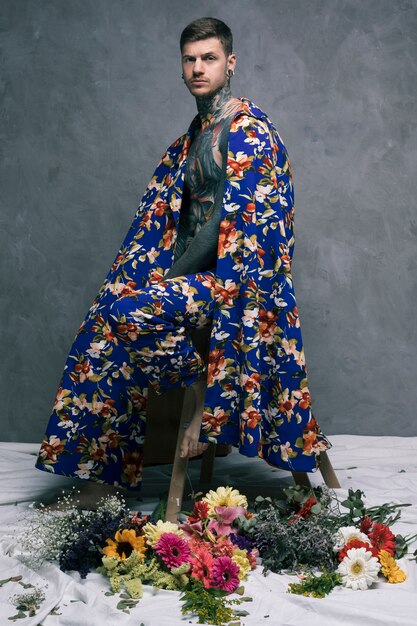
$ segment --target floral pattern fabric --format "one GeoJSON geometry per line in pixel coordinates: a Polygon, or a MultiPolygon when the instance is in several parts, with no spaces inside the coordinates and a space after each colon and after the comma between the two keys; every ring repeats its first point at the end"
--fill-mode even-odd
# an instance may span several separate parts
{"type": "MultiPolygon", "coordinates": [[[[214,291],[206,393],[200,440],[234,444],[245,456],[259,456],[272,465],[287,470],[312,472],[318,467],[319,453],[332,445],[321,431],[312,411],[303,345],[291,271],[293,250],[294,197],[291,168],[287,151],[277,130],[267,116],[249,100],[242,98],[242,107],[231,122],[216,271],[203,276],[202,285],[214,291]]],[[[115,302],[153,285],[164,285],[163,277],[173,263],[187,155],[199,117],[195,116],[186,134],[175,141],[162,156],[113,264],[77,333],[61,379],[54,408],[37,462],[38,469],[136,488],[140,485],[144,442],[148,385],[143,371],[139,372],[136,352],[115,333],[109,316],[115,302]],[[126,374],[133,375],[132,384],[119,384],[126,374]]]]}

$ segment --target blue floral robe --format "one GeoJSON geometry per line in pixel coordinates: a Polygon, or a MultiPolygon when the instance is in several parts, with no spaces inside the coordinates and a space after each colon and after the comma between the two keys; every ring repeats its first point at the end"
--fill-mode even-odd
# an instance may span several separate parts
{"type": "MultiPolygon", "coordinates": [[[[259,456],[271,465],[287,470],[311,472],[318,468],[319,452],[331,447],[312,414],[302,338],[291,272],[293,248],[294,195],[289,157],[279,134],[267,116],[249,100],[242,98],[242,105],[232,121],[230,129],[216,272],[217,293],[210,341],[207,387],[200,440],[233,444],[246,456],[259,456]]],[[[124,410],[116,409],[111,395],[100,387],[101,381],[126,369],[130,354],[113,342],[107,317],[109,307],[116,298],[161,280],[173,263],[187,155],[198,120],[196,116],[185,134],[175,141],[163,155],[147,188],[114,262],[75,337],[58,390],[53,411],[36,465],[39,469],[138,489],[141,480],[148,388],[136,386],[132,379],[125,385],[124,410]]]]}

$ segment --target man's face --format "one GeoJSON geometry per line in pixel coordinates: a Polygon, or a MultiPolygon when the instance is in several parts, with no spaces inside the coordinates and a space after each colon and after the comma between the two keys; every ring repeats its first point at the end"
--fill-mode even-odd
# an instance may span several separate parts
{"type": "Polygon", "coordinates": [[[210,96],[224,86],[228,79],[226,72],[229,69],[234,69],[236,62],[236,56],[232,53],[227,59],[221,41],[216,37],[211,37],[206,39],[193,42],[186,42],[183,47],[182,52],[182,66],[185,83],[191,93],[195,96],[210,96]]]}

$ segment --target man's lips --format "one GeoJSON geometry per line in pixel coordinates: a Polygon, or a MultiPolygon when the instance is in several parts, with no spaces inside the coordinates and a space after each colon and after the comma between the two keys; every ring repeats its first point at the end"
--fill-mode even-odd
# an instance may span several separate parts
{"type": "Polygon", "coordinates": [[[196,79],[192,81],[193,85],[195,83],[206,83],[207,81],[199,79],[196,79]]]}

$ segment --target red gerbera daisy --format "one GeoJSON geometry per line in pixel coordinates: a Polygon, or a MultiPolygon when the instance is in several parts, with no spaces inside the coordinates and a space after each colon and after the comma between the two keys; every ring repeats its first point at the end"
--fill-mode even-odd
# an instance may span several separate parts
{"type": "Polygon", "coordinates": [[[373,523],[371,518],[367,515],[362,519],[360,526],[360,531],[367,535],[369,535],[369,533],[372,527],[373,523]]]}
{"type": "Polygon", "coordinates": [[[373,546],[378,549],[378,554],[380,550],[384,550],[388,552],[393,557],[395,553],[395,536],[387,526],[383,524],[379,524],[375,522],[372,528],[371,532],[368,533],[369,538],[373,546]]]}
{"type": "Polygon", "coordinates": [[[308,497],[304,504],[295,515],[297,517],[302,517],[305,519],[311,515],[311,509],[317,502],[316,498],[310,497],[308,497]]]}
{"type": "Polygon", "coordinates": [[[202,581],[205,588],[210,588],[211,584],[211,578],[212,570],[213,558],[209,551],[204,548],[201,548],[196,550],[194,555],[191,557],[192,575],[195,578],[202,581]]]}
{"type": "Polygon", "coordinates": [[[208,513],[209,507],[209,503],[204,501],[198,501],[200,502],[195,502],[194,507],[192,514],[188,518],[188,523],[194,523],[198,521],[206,518],[208,513]]]}
{"type": "Polygon", "coordinates": [[[339,551],[338,556],[339,561],[342,561],[347,555],[347,551],[352,548],[360,548],[364,547],[368,552],[371,552],[374,557],[378,557],[379,549],[373,546],[368,543],[361,541],[357,539],[353,539],[353,540],[349,542],[339,551]]]}

